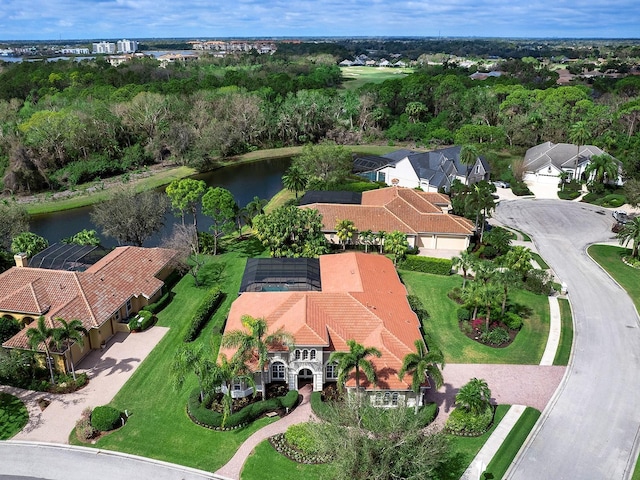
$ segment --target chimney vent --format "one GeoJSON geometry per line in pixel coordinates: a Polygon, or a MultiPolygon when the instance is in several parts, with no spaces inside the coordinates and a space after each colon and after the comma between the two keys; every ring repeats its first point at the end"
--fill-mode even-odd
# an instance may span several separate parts
{"type": "Polygon", "coordinates": [[[26,253],[21,253],[14,254],[14,259],[17,267],[27,267],[28,265],[28,257],[26,253]]]}

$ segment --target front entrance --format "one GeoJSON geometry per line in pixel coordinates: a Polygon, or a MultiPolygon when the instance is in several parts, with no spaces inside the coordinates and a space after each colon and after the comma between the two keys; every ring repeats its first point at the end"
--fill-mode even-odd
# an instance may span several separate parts
{"type": "Polygon", "coordinates": [[[303,387],[308,384],[309,384],[313,387],[313,372],[309,369],[304,368],[299,371],[298,376],[298,389],[302,388],[303,387]]]}

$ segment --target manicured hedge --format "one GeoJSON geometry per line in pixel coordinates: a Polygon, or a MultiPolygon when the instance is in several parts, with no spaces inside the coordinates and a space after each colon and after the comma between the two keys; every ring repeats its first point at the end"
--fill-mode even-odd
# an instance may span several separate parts
{"type": "Polygon", "coordinates": [[[423,427],[428,425],[432,423],[436,416],[438,412],[438,407],[436,403],[429,403],[420,408],[417,414],[420,422],[419,424],[423,426],[423,427]]]}
{"type": "Polygon", "coordinates": [[[184,339],[185,342],[190,342],[196,339],[203,328],[214,313],[224,298],[224,294],[217,285],[209,291],[200,304],[192,319],[190,327],[186,333],[184,339]]]}
{"type": "Polygon", "coordinates": [[[154,320],[153,315],[151,311],[144,310],[140,310],[136,316],[132,318],[128,324],[130,331],[137,331],[135,332],[143,331],[149,328],[153,324],[154,320]]]}
{"type": "Polygon", "coordinates": [[[450,259],[446,259],[427,257],[412,255],[407,255],[405,259],[399,264],[399,268],[412,271],[441,275],[450,275],[452,268],[452,262],[450,259]]]}
{"type": "Polygon", "coordinates": [[[122,414],[120,411],[113,407],[105,405],[106,406],[99,406],[94,408],[91,414],[91,426],[99,431],[110,431],[122,425],[122,414]]]}
{"type": "Polygon", "coordinates": [[[173,297],[171,292],[168,292],[163,295],[155,302],[151,304],[145,306],[141,309],[147,311],[156,314],[166,307],[169,304],[173,297]]]}
{"type": "MultiPolygon", "coordinates": [[[[298,391],[289,391],[287,395],[253,403],[227,417],[224,429],[234,429],[245,425],[253,421],[265,413],[283,408],[292,408],[298,400],[298,391]]],[[[223,414],[206,408],[206,402],[200,402],[200,391],[197,389],[193,391],[188,400],[187,409],[188,414],[193,421],[199,425],[208,428],[217,430],[222,429],[223,414]]]]}

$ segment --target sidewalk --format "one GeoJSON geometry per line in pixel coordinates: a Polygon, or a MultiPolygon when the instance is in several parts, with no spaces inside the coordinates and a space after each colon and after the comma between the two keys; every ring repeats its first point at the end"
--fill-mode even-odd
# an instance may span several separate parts
{"type": "Polygon", "coordinates": [[[526,407],[522,405],[512,405],[501,421],[464,473],[460,480],[474,480],[479,479],[489,463],[495,455],[509,433],[519,419],[526,407]]]}
{"type": "Polygon", "coordinates": [[[306,385],[298,391],[302,397],[300,404],[288,415],[273,423],[262,428],[249,437],[240,447],[228,463],[215,472],[215,475],[226,479],[239,480],[241,471],[247,459],[257,445],[272,436],[277,434],[286,432],[287,428],[291,425],[305,422],[316,418],[311,411],[310,397],[312,390],[311,385],[306,385]]]}

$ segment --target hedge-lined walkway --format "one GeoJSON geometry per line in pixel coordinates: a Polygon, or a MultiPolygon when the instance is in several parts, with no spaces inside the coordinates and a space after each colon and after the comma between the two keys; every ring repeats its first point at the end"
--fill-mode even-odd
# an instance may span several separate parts
{"type": "Polygon", "coordinates": [[[312,387],[308,384],[298,391],[302,397],[302,399],[294,411],[277,421],[268,425],[251,435],[240,447],[228,463],[214,473],[217,475],[226,478],[235,480],[239,480],[242,468],[247,459],[257,445],[270,437],[279,433],[284,433],[290,425],[301,423],[308,421],[315,418],[311,409],[310,397],[312,392],[312,387]]]}
{"type": "Polygon", "coordinates": [[[79,372],[84,371],[89,377],[89,384],[77,392],[66,394],[53,394],[29,391],[7,386],[0,386],[0,390],[16,396],[24,402],[29,412],[29,420],[26,426],[12,439],[67,444],[69,435],[85,408],[108,404],[140,364],[170,329],[163,327],[155,326],[144,332],[132,334],[118,333],[108,341],[106,349],[92,351],[80,364],[79,372]],[[37,403],[42,397],[52,402],[45,410],[41,410],[37,403]]]}

